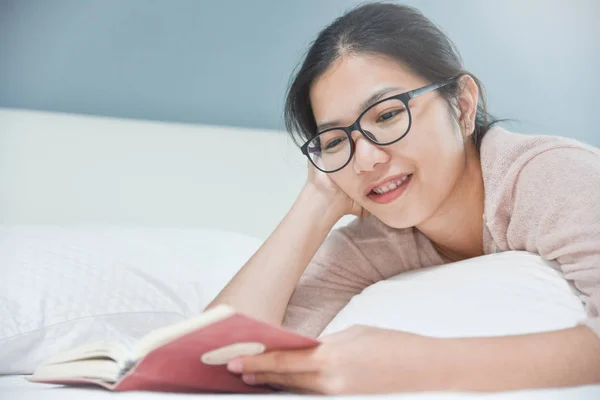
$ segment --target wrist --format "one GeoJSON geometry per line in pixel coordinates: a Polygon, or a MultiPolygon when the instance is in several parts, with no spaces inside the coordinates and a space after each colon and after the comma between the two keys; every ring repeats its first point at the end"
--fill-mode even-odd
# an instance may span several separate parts
{"type": "Polygon", "coordinates": [[[330,224],[332,228],[338,220],[343,217],[345,213],[343,204],[339,204],[316,186],[309,182],[303,188],[297,200],[296,204],[303,208],[309,217],[319,218],[323,223],[330,224]]]}
{"type": "Polygon", "coordinates": [[[440,389],[488,391],[579,385],[600,382],[600,347],[593,332],[576,327],[547,332],[509,336],[437,339],[436,344],[430,347],[435,351],[437,361],[433,375],[437,375],[440,389]]]}

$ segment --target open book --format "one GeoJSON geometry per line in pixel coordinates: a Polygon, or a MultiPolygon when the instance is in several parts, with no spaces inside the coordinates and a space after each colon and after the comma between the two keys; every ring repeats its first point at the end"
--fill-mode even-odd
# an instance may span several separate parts
{"type": "Polygon", "coordinates": [[[220,305],[190,319],[152,331],[143,337],[130,349],[116,343],[94,343],[81,346],[55,355],[39,366],[28,380],[35,382],[75,385],[95,384],[114,391],[138,390],[180,392],[196,392],[200,391],[258,393],[272,391],[267,386],[251,386],[244,383],[239,376],[231,373],[226,368],[227,362],[238,356],[258,354],[269,350],[300,349],[315,347],[320,343],[315,339],[303,336],[280,327],[257,320],[235,311],[232,307],[220,305]]]}

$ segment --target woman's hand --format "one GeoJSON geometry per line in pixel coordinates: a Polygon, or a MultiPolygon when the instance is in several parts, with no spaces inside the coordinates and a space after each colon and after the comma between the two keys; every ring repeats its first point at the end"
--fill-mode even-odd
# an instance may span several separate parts
{"type": "Polygon", "coordinates": [[[311,186],[319,193],[323,195],[325,200],[329,206],[335,208],[338,213],[340,218],[350,214],[360,217],[366,217],[369,213],[352,199],[332,180],[330,175],[318,170],[308,161],[308,173],[307,186],[311,186]]]}
{"type": "Polygon", "coordinates": [[[267,384],[298,392],[326,394],[356,394],[431,391],[470,391],[484,392],[600,384],[600,341],[595,333],[583,324],[576,327],[554,331],[511,336],[460,338],[433,338],[397,331],[361,326],[355,326],[339,333],[322,338],[319,346],[310,350],[278,351],[233,360],[228,366],[231,372],[242,374],[242,378],[249,384],[267,384]]]}
{"type": "Polygon", "coordinates": [[[338,333],[321,338],[321,343],[318,347],[307,350],[285,351],[274,351],[259,355],[240,358],[229,363],[228,367],[231,372],[242,374],[242,379],[249,384],[265,384],[305,393],[333,394],[386,393],[413,390],[421,390],[426,387],[427,368],[434,339],[402,332],[357,325],[338,333]]]}

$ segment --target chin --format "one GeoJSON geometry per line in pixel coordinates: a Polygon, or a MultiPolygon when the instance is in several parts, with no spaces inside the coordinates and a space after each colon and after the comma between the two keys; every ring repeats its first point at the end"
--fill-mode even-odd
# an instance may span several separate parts
{"type": "Polygon", "coordinates": [[[410,224],[404,223],[400,221],[394,221],[390,223],[388,223],[384,221],[385,224],[390,227],[396,229],[403,229],[412,228],[417,225],[415,224],[410,224]]]}
{"type": "Polygon", "coordinates": [[[390,227],[396,229],[402,229],[411,228],[417,225],[417,222],[412,218],[399,218],[396,214],[396,216],[385,215],[387,216],[380,215],[372,212],[371,214],[377,218],[381,222],[390,227]]]}

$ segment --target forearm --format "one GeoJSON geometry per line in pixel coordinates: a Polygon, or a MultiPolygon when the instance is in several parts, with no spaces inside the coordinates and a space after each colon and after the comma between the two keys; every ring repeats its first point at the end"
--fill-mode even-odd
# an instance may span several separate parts
{"type": "Polygon", "coordinates": [[[429,385],[441,390],[476,391],[489,391],[512,390],[528,388],[561,387],[600,383],[600,340],[590,329],[584,326],[551,332],[516,336],[487,338],[437,339],[436,352],[431,359],[437,360],[432,367],[435,371],[429,385]]]}
{"type": "Polygon", "coordinates": [[[211,303],[207,308],[220,304],[228,304],[240,311],[257,318],[277,324],[282,322],[287,305],[295,287],[305,269],[331,229],[340,217],[332,206],[325,202],[319,193],[307,186],[303,190],[289,212],[261,247],[211,303]]]}

